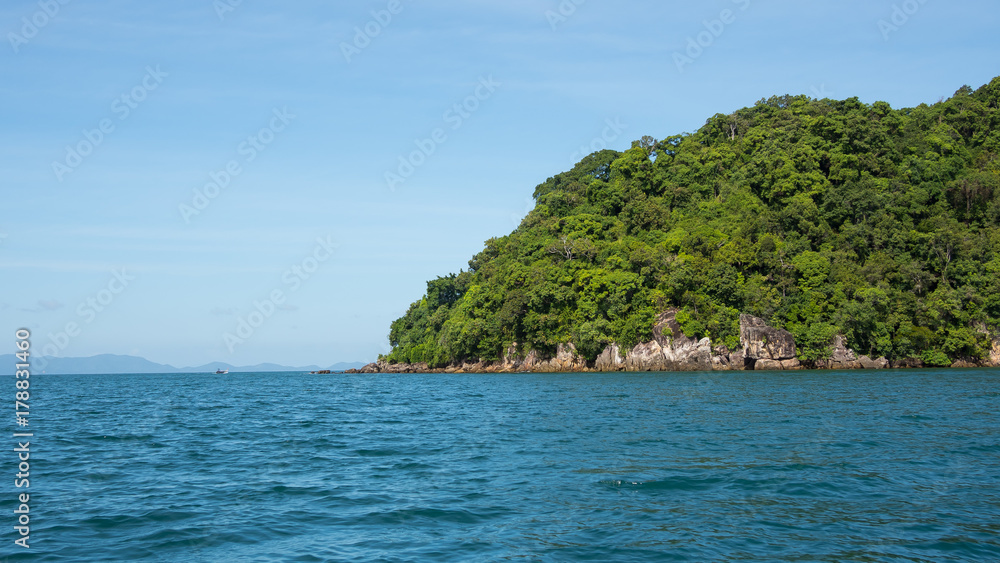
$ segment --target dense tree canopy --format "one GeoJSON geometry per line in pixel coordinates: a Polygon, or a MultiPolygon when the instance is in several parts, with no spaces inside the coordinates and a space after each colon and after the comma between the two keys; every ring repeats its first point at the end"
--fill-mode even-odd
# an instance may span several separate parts
{"type": "Polygon", "coordinates": [[[432,367],[467,359],[499,360],[511,343],[550,354],[559,343],[572,342],[590,360],[612,341],[627,347],[650,338],[655,315],[673,305],[685,334],[736,347],[740,312],[756,315],[794,334],[802,361],[826,357],[833,335],[844,334],[850,348],[873,357],[919,358],[929,365],[944,365],[958,357],[983,357],[991,335],[1000,329],[1000,84],[1000,77],[975,91],[966,86],[942,103],[895,111],[883,101],[868,105],[855,98],[841,101],[794,96],[772,97],[729,115],[716,114],[697,132],[659,140],[645,137],[623,153],[607,150],[589,155],[569,171],[546,180],[534,190],[536,205],[512,234],[489,240],[465,271],[428,282],[427,294],[390,326],[391,362],[428,362],[432,367]]]}

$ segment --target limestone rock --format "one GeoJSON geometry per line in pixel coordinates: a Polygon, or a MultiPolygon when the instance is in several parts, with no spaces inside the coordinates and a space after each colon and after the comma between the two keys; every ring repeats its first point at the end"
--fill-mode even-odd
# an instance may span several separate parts
{"type": "Polygon", "coordinates": [[[760,359],[755,361],[753,370],[758,371],[773,371],[782,370],[782,365],[780,360],[760,359]]]}
{"type": "Polygon", "coordinates": [[[712,370],[714,365],[711,341],[707,338],[697,340],[687,337],[676,320],[678,309],[672,308],[659,316],[653,330],[654,340],[636,345],[632,350],[628,351],[624,360],[624,366],[627,371],[689,371],[712,370]]]}
{"type": "Polygon", "coordinates": [[[883,357],[878,358],[873,360],[867,356],[862,355],[857,359],[861,366],[861,368],[870,370],[879,369],[884,369],[890,366],[887,359],[883,357]]]}
{"type": "Polygon", "coordinates": [[[620,371],[625,369],[625,359],[621,354],[619,346],[613,342],[605,348],[597,358],[595,362],[595,369],[599,371],[620,371]]]}
{"type": "Polygon", "coordinates": [[[740,339],[743,345],[743,351],[744,357],[753,360],[779,360],[794,359],[796,355],[796,349],[794,339],[788,331],[773,328],[767,325],[762,319],[749,315],[743,314],[740,318],[740,339]]]}
{"type": "MultiPolygon", "coordinates": [[[[734,369],[732,365],[731,353],[726,346],[717,346],[712,349],[712,354],[711,361],[713,370],[722,371],[728,371],[734,369]]],[[[743,369],[742,362],[742,357],[741,355],[739,369],[743,369]]]]}
{"type": "Polygon", "coordinates": [[[988,361],[990,366],[995,367],[1000,367],[1000,337],[996,337],[992,342],[992,347],[990,352],[988,356],[988,361]]]}
{"type": "Polygon", "coordinates": [[[832,352],[830,359],[817,361],[817,365],[822,364],[825,369],[833,369],[837,370],[846,369],[862,369],[863,367],[855,351],[846,346],[846,340],[844,336],[839,334],[834,337],[831,347],[832,352]]]}
{"type": "Polygon", "coordinates": [[[836,363],[845,363],[854,362],[858,360],[857,354],[852,350],[846,346],[845,336],[837,334],[834,338],[832,346],[832,351],[831,360],[836,363]]]}
{"type": "Polygon", "coordinates": [[[514,372],[521,371],[525,360],[520,354],[518,343],[514,342],[507,349],[502,360],[502,371],[509,372],[514,372]]]}
{"type": "Polygon", "coordinates": [[[664,369],[670,371],[692,371],[711,370],[713,365],[712,359],[713,353],[710,339],[706,338],[697,341],[685,335],[676,319],[678,309],[672,308],[659,316],[658,320],[653,330],[654,339],[661,344],[664,358],[664,369]]]}
{"type": "Polygon", "coordinates": [[[778,360],[763,359],[755,361],[754,370],[757,371],[780,371],[799,370],[804,369],[804,367],[799,360],[792,358],[794,359],[778,360]]]}
{"type": "Polygon", "coordinates": [[[553,358],[547,359],[542,358],[537,352],[533,350],[529,352],[521,366],[525,370],[544,373],[561,372],[584,371],[587,367],[586,362],[577,352],[575,345],[570,343],[566,344],[558,344],[556,354],[553,358]]]}
{"type": "Polygon", "coordinates": [[[781,360],[781,370],[799,370],[804,368],[801,363],[798,359],[794,359],[781,360]]]}
{"type": "Polygon", "coordinates": [[[650,342],[638,344],[626,354],[625,363],[625,369],[628,371],[664,371],[663,353],[661,345],[656,340],[650,342]]]}
{"type": "Polygon", "coordinates": [[[744,355],[742,349],[738,349],[730,352],[729,357],[730,369],[735,370],[746,370],[746,365],[744,355]]]}
{"type": "Polygon", "coordinates": [[[550,364],[559,371],[581,371],[587,367],[586,362],[578,353],[575,345],[571,343],[557,345],[557,356],[550,361],[550,364]]]}

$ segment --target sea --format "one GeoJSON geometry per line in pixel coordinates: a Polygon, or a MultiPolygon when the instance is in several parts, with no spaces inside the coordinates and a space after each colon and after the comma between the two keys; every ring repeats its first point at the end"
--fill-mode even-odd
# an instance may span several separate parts
{"type": "Polygon", "coordinates": [[[0,503],[3,538],[0,561],[318,562],[323,561],[908,561],[1000,561],[1000,370],[953,370],[663,373],[331,375],[288,373],[121,375],[32,375],[29,427],[14,425],[14,378],[4,376],[11,432],[30,432],[30,488],[15,488],[17,439],[10,437],[0,459],[5,485],[0,503]],[[30,493],[29,548],[16,545],[18,494],[30,493]]]}

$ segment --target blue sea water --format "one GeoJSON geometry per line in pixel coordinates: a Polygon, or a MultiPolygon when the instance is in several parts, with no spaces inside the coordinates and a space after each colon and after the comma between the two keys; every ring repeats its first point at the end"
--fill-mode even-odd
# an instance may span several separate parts
{"type": "MultiPolygon", "coordinates": [[[[314,375],[294,373],[155,375],[33,376],[31,392],[31,547],[27,551],[13,544],[16,463],[12,445],[0,461],[8,481],[0,506],[6,538],[0,556],[13,561],[692,561],[1000,561],[1000,370],[949,371],[664,373],[455,375],[314,375]]],[[[12,391],[14,378],[0,378],[12,391]]]]}

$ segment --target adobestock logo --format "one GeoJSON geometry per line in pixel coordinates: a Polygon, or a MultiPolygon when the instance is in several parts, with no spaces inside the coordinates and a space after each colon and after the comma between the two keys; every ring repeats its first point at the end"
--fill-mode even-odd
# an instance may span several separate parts
{"type": "MultiPolygon", "coordinates": [[[[66,175],[74,171],[105,141],[107,137],[116,130],[116,124],[109,118],[104,118],[99,121],[96,128],[82,130],[83,138],[74,145],[66,145],[66,154],[62,161],[52,161],[51,166],[57,180],[61,183],[66,175]]],[[[119,122],[126,120],[139,105],[148,98],[149,93],[157,89],[168,75],[157,65],[155,69],[150,66],[146,67],[146,73],[138,85],[113,100],[110,107],[111,111],[118,117],[119,122]]]]}
{"type": "MultiPolygon", "coordinates": [[[[83,320],[84,325],[88,325],[94,322],[102,312],[109,308],[137,277],[128,273],[125,268],[111,270],[112,276],[104,287],[78,304],[75,310],[76,314],[83,320]]],[[[67,322],[61,331],[48,334],[49,342],[40,348],[40,353],[32,363],[33,367],[38,370],[44,370],[49,363],[46,357],[57,356],[68,347],[73,339],[79,337],[82,333],[83,326],[75,322],[67,322]]]]}
{"type": "Polygon", "coordinates": [[[213,6],[216,13],[219,18],[220,22],[224,21],[225,17],[228,13],[234,12],[238,7],[242,5],[243,0],[214,0],[213,6]]]}
{"type": "MultiPolygon", "coordinates": [[[[722,36],[727,27],[735,22],[738,16],[732,9],[723,9],[717,19],[703,21],[704,30],[692,37],[687,37],[687,45],[684,54],[676,51],[673,55],[673,59],[679,72],[683,72],[685,66],[689,65],[704,54],[705,50],[715,44],[716,40],[722,36]]],[[[738,5],[741,11],[747,10],[750,6],[752,0],[732,0],[733,3],[738,5]]]]}
{"type": "Polygon", "coordinates": [[[585,3],[587,0],[562,0],[559,4],[556,11],[551,10],[545,11],[545,16],[549,23],[554,32],[559,25],[568,21],[569,18],[575,14],[579,6],[585,3]]]}
{"type": "Polygon", "coordinates": [[[593,138],[589,145],[582,145],[579,149],[571,155],[570,160],[574,165],[582,159],[592,153],[607,149],[609,145],[618,139],[623,132],[627,129],[627,125],[621,122],[620,117],[613,120],[609,118],[605,120],[606,126],[602,131],[601,135],[593,138]]]}
{"type": "MultiPolygon", "coordinates": [[[[192,217],[199,215],[208,208],[212,201],[219,197],[224,190],[229,187],[232,181],[243,173],[244,169],[238,159],[231,159],[221,169],[209,173],[210,181],[200,188],[194,188],[190,205],[182,202],[178,207],[179,213],[186,224],[190,224],[192,217]]],[[[297,117],[285,107],[281,109],[272,108],[272,116],[267,126],[261,128],[254,134],[249,136],[237,146],[236,151],[238,155],[243,156],[243,165],[251,163],[276,139],[277,134],[283,131],[297,117]]]]}
{"type": "Polygon", "coordinates": [[[288,308],[286,304],[288,294],[296,292],[302,287],[303,283],[309,279],[319,270],[321,265],[330,259],[339,245],[329,235],[325,238],[316,238],[317,244],[314,248],[313,252],[286,270],[281,277],[281,281],[287,288],[287,292],[279,288],[273,289],[263,301],[253,301],[253,309],[245,316],[238,317],[237,327],[231,332],[225,332],[222,336],[223,341],[230,353],[234,353],[236,346],[241,345],[251,338],[260,327],[275,314],[277,310],[288,308]]]}
{"type": "MultiPolygon", "coordinates": [[[[395,171],[386,171],[384,177],[390,191],[394,191],[397,185],[402,184],[414,174],[436,151],[439,146],[448,140],[448,136],[444,128],[435,128],[426,139],[414,139],[415,149],[407,155],[399,155],[398,160],[399,164],[395,171]]],[[[442,118],[454,132],[460,129],[466,121],[481,107],[481,103],[491,98],[501,84],[494,81],[493,75],[486,77],[480,77],[479,82],[473,93],[460,102],[454,104],[442,114],[442,118]]]]}
{"type": "Polygon", "coordinates": [[[354,56],[359,55],[391,24],[395,16],[405,10],[400,0],[389,0],[385,9],[370,11],[373,19],[369,21],[362,27],[358,26],[354,27],[355,34],[352,43],[341,42],[340,47],[346,62],[350,65],[354,56]]]}
{"type": "Polygon", "coordinates": [[[893,4],[892,8],[892,12],[888,20],[883,19],[878,21],[878,27],[883,37],[885,42],[889,41],[891,33],[898,32],[900,28],[909,22],[911,17],[917,13],[923,5],[927,3],[927,0],[907,0],[899,4],[893,4]]]}
{"type": "Polygon", "coordinates": [[[19,54],[21,45],[26,45],[29,41],[37,36],[41,29],[47,26],[61,11],[61,7],[68,4],[71,0],[40,0],[37,4],[41,10],[35,12],[30,18],[26,17],[22,18],[22,25],[18,33],[12,32],[8,34],[8,39],[15,54],[19,54]]]}

